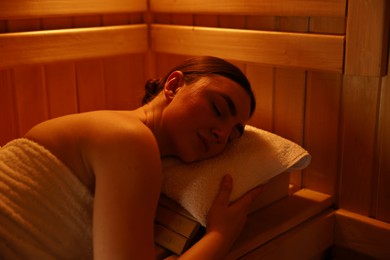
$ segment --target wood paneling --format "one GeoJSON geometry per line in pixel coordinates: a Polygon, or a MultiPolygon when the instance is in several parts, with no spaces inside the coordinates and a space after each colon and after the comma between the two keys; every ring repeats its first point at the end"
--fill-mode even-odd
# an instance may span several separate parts
{"type": "Polygon", "coordinates": [[[304,142],[305,148],[311,153],[312,157],[311,163],[304,172],[303,179],[303,186],[315,190],[329,194],[335,195],[337,190],[337,179],[339,167],[339,146],[341,101],[342,79],[342,74],[338,73],[314,72],[309,72],[307,76],[305,119],[304,142]]]}
{"type": "Polygon", "coordinates": [[[386,74],[387,67],[387,54],[388,48],[390,3],[386,0],[355,0],[349,2],[348,7],[346,55],[345,60],[345,75],[374,76],[381,76],[386,74]]]}
{"type": "Polygon", "coordinates": [[[282,33],[250,30],[226,29],[202,27],[163,25],[152,25],[151,29],[152,51],[186,55],[212,55],[221,57],[227,59],[258,63],[277,66],[284,66],[335,71],[342,71],[344,36],[338,36],[290,33],[282,33]]]}
{"type": "Polygon", "coordinates": [[[47,94],[44,83],[44,71],[43,66],[35,66],[33,67],[14,68],[13,73],[13,82],[15,90],[16,102],[16,110],[18,114],[18,118],[19,134],[24,135],[30,128],[39,123],[48,119],[48,115],[47,94]]]}
{"type": "Polygon", "coordinates": [[[373,190],[375,180],[374,171],[376,137],[380,85],[381,83],[380,78],[374,77],[350,76],[345,76],[343,81],[342,110],[342,137],[341,142],[342,146],[341,163],[341,173],[339,207],[367,216],[371,214],[373,190]]]}
{"type": "Polygon", "coordinates": [[[0,130],[1,128],[0,137],[0,146],[1,146],[10,140],[17,138],[19,135],[18,118],[15,101],[14,94],[14,87],[12,81],[11,70],[0,70],[0,130]]]}
{"type": "Polygon", "coordinates": [[[386,223],[351,212],[344,210],[337,210],[335,216],[336,216],[335,227],[335,244],[342,247],[352,249],[357,252],[371,257],[368,259],[390,259],[390,251],[389,247],[390,235],[390,224],[386,223]]]}
{"type": "Polygon", "coordinates": [[[102,56],[106,56],[145,52],[147,49],[147,29],[146,25],[128,25],[126,26],[116,26],[100,28],[76,29],[55,30],[19,33],[0,34],[0,44],[1,48],[0,57],[0,68],[11,67],[28,64],[39,63],[91,58],[102,56]],[[28,48],[25,47],[28,42],[28,48]]]}
{"type": "MultiPolygon", "coordinates": [[[[275,71],[275,78],[274,103],[273,132],[290,140],[302,146],[303,146],[304,132],[303,133],[304,125],[305,97],[306,75],[305,70],[295,69],[287,69],[277,68],[275,71]]],[[[290,176],[290,181],[294,186],[296,190],[302,187],[302,178],[300,170],[299,172],[292,172],[290,176]]]]}
{"type": "Polygon", "coordinates": [[[377,185],[376,218],[390,223],[390,191],[389,187],[390,179],[390,80],[388,75],[383,82],[381,91],[380,116],[377,153],[378,157],[378,178],[377,185]]]}
{"type": "Polygon", "coordinates": [[[251,83],[252,88],[255,95],[256,101],[256,109],[251,119],[250,124],[263,129],[271,132],[273,131],[274,105],[274,68],[272,67],[261,66],[261,65],[249,63],[247,66],[247,76],[251,83]]]}
{"type": "Polygon", "coordinates": [[[315,16],[345,16],[346,0],[329,0],[325,1],[319,0],[280,0],[276,1],[240,0],[230,0],[232,1],[218,0],[211,1],[205,0],[184,0],[180,1],[170,0],[150,0],[150,7],[153,12],[187,13],[202,13],[225,14],[258,15],[297,16],[306,16],[310,15],[315,16]]]}
{"type": "Polygon", "coordinates": [[[274,203],[269,206],[250,215],[243,231],[234,245],[227,258],[228,259],[236,259],[255,249],[260,245],[263,245],[279,235],[284,233],[294,227],[330,207],[331,203],[331,197],[328,195],[305,189],[303,189],[293,195],[274,203]]]}
{"type": "Polygon", "coordinates": [[[85,15],[90,14],[113,13],[142,12],[147,10],[147,4],[146,0],[113,0],[109,1],[101,0],[85,0],[81,3],[74,1],[63,1],[41,0],[20,0],[16,1],[0,1],[0,19],[11,19],[15,18],[19,19],[24,18],[35,18],[70,15],[85,15]]]}
{"type": "Polygon", "coordinates": [[[285,259],[325,259],[321,254],[333,244],[333,239],[334,217],[331,211],[327,211],[306,222],[299,226],[294,228],[285,234],[279,237],[277,237],[268,243],[259,247],[241,258],[241,260],[247,260],[260,259],[264,260],[285,259]],[[304,241],[304,246],[301,245],[304,241]]]}
{"type": "Polygon", "coordinates": [[[52,64],[45,66],[45,82],[47,91],[49,111],[49,117],[52,118],[69,114],[76,113],[79,111],[78,106],[78,95],[76,85],[76,70],[75,66],[73,62],[69,63],[60,63],[52,64]]]}

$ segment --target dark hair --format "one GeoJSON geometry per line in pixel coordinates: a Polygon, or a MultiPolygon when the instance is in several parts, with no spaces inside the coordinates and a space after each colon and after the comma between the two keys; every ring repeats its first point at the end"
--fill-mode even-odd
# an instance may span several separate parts
{"type": "Polygon", "coordinates": [[[151,79],[146,82],[145,87],[145,94],[142,100],[142,104],[146,104],[151,100],[162,90],[167,79],[172,72],[177,71],[181,71],[184,75],[184,79],[187,84],[193,83],[203,76],[207,76],[215,74],[229,78],[241,86],[250,95],[251,108],[250,115],[252,115],[256,107],[256,103],[254,95],[252,91],[250,83],[241,70],[234,65],[220,58],[209,56],[204,56],[200,57],[196,57],[190,58],[175,67],[162,79],[151,79]]]}

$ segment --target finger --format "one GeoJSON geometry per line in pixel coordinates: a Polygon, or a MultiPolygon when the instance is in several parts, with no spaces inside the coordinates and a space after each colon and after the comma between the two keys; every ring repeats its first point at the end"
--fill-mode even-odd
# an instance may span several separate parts
{"type": "Polygon", "coordinates": [[[225,175],[221,181],[220,185],[220,189],[218,194],[216,198],[217,201],[224,204],[229,204],[229,201],[232,190],[233,184],[233,180],[231,175],[225,175]]]}

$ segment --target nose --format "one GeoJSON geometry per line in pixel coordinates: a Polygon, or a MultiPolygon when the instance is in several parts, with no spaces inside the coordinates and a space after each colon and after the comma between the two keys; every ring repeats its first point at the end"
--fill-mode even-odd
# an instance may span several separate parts
{"type": "Polygon", "coordinates": [[[216,128],[212,129],[212,133],[213,139],[216,143],[225,144],[227,143],[230,133],[230,129],[229,131],[226,127],[226,129],[218,128],[219,129],[216,128]]]}

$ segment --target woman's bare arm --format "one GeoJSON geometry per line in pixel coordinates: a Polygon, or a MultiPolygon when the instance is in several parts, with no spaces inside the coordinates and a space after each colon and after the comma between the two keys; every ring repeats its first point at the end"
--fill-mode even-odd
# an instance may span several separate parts
{"type": "Polygon", "coordinates": [[[232,190],[233,184],[231,176],[226,175],[221,182],[219,194],[218,194],[208,215],[207,222],[208,222],[207,231],[204,237],[192,247],[183,254],[179,259],[200,259],[204,260],[223,259],[227,254],[244,226],[250,206],[254,200],[262,191],[262,187],[255,188],[233,203],[229,205],[229,198],[232,190]]]}
{"type": "Polygon", "coordinates": [[[141,131],[125,131],[123,139],[118,132],[113,136],[102,136],[91,152],[93,167],[96,177],[96,186],[93,221],[94,259],[155,259],[153,231],[155,211],[161,188],[161,166],[158,148],[151,133],[141,131]],[[134,134],[129,136],[129,132],[134,134]]]}

